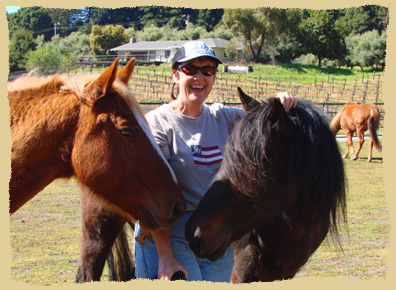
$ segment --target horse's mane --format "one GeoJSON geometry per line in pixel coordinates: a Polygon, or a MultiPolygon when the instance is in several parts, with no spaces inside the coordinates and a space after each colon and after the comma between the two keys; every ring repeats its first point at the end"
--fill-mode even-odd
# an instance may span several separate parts
{"type": "MultiPolygon", "coordinates": [[[[95,80],[100,75],[96,73],[81,73],[71,76],[55,75],[43,77],[39,77],[29,74],[20,77],[13,81],[8,83],[8,92],[10,100],[18,93],[23,94],[37,95],[37,97],[57,93],[70,93],[75,95],[78,99],[83,100],[85,99],[84,92],[84,87],[89,83],[95,80]]],[[[144,114],[138,102],[130,90],[129,90],[127,85],[116,79],[113,84],[113,88],[127,103],[130,107],[136,109],[139,114],[144,118],[144,114]]]]}
{"type": "Polygon", "coordinates": [[[293,129],[285,133],[274,130],[277,120],[269,120],[272,100],[271,98],[267,102],[248,113],[236,125],[227,143],[222,169],[227,170],[223,174],[231,183],[234,190],[241,194],[245,194],[253,200],[257,200],[263,190],[267,190],[272,179],[270,170],[272,166],[271,153],[268,149],[275,138],[281,138],[280,142],[284,142],[280,134],[284,134],[284,140],[289,140],[287,158],[288,162],[284,177],[285,182],[298,181],[303,188],[300,197],[308,203],[313,201],[321,207],[331,208],[333,231],[336,232],[336,209],[339,205],[345,215],[345,200],[339,197],[345,193],[344,182],[344,172],[342,159],[333,158],[334,154],[339,154],[337,143],[329,127],[327,117],[309,101],[299,101],[296,109],[292,109],[287,115],[287,121],[293,129]],[[340,192],[340,196],[334,198],[333,192],[340,192]],[[335,189],[334,186],[339,186],[343,187],[335,189]]]}

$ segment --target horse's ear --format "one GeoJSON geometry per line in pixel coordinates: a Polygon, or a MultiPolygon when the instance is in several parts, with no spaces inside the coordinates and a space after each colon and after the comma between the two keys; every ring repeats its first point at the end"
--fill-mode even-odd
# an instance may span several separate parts
{"type": "Polygon", "coordinates": [[[273,100],[271,106],[271,114],[270,112],[271,118],[278,119],[283,113],[284,115],[285,110],[282,104],[278,98],[273,98],[273,100]]]}
{"type": "Polygon", "coordinates": [[[135,57],[132,57],[127,64],[118,72],[116,77],[121,81],[126,84],[128,84],[130,78],[134,70],[135,64],[135,57]]]}
{"type": "Polygon", "coordinates": [[[236,88],[238,89],[239,96],[243,106],[246,111],[250,111],[255,107],[259,106],[260,103],[249,96],[243,92],[241,88],[240,87],[236,88]]]}
{"type": "Polygon", "coordinates": [[[269,120],[272,121],[272,127],[277,129],[285,133],[289,132],[290,128],[288,120],[287,113],[284,107],[281,102],[278,98],[272,98],[272,102],[270,102],[271,107],[269,116],[269,120]]]}
{"type": "Polygon", "coordinates": [[[85,88],[85,94],[86,98],[91,100],[93,102],[107,94],[107,93],[111,87],[116,77],[118,62],[118,58],[116,58],[110,67],[103,72],[99,77],[85,88]]]}

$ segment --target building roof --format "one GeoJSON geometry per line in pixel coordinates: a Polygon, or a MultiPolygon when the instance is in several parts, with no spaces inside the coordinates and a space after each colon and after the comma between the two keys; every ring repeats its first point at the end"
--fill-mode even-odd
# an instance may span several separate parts
{"type": "MultiPolygon", "coordinates": [[[[185,43],[192,40],[173,40],[169,41],[148,41],[132,42],[110,49],[113,51],[146,51],[167,50],[178,49],[185,43]]],[[[229,41],[224,39],[218,38],[210,38],[206,39],[199,39],[206,43],[209,47],[214,48],[218,47],[219,48],[226,48],[229,41]]]]}

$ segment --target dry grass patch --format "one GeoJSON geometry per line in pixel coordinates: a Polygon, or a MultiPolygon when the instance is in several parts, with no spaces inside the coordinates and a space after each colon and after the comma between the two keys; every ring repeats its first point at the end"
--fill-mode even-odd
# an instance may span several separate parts
{"type": "MultiPolygon", "coordinates": [[[[75,181],[58,180],[50,185],[46,189],[25,205],[10,218],[10,235],[13,259],[11,267],[12,279],[39,285],[59,285],[74,284],[78,265],[80,240],[81,236],[80,197],[79,188],[75,181]]],[[[390,220],[385,198],[382,155],[376,151],[373,152],[374,162],[367,164],[367,142],[361,154],[361,158],[356,161],[344,160],[349,184],[347,198],[349,229],[348,234],[344,227],[341,233],[343,252],[334,244],[327,242],[322,245],[305,266],[297,275],[297,279],[304,277],[343,277],[351,279],[372,280],[386,278],[387,266],[386,260],[388,255],[390,232],[390,220]]],[[[108,281],[106,269],[102,281],[108,281]]],[[[340,144],[343,149],[345,144],[340,144]]]]}

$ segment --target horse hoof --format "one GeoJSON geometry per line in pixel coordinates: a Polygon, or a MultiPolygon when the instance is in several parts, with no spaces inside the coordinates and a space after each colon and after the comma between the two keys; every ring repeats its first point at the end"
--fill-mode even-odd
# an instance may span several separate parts
{"type": "Polygon", "coordinates": [[[357,159],[357,157],[351,157],[352,162],[353,161],[357,159]]]}

